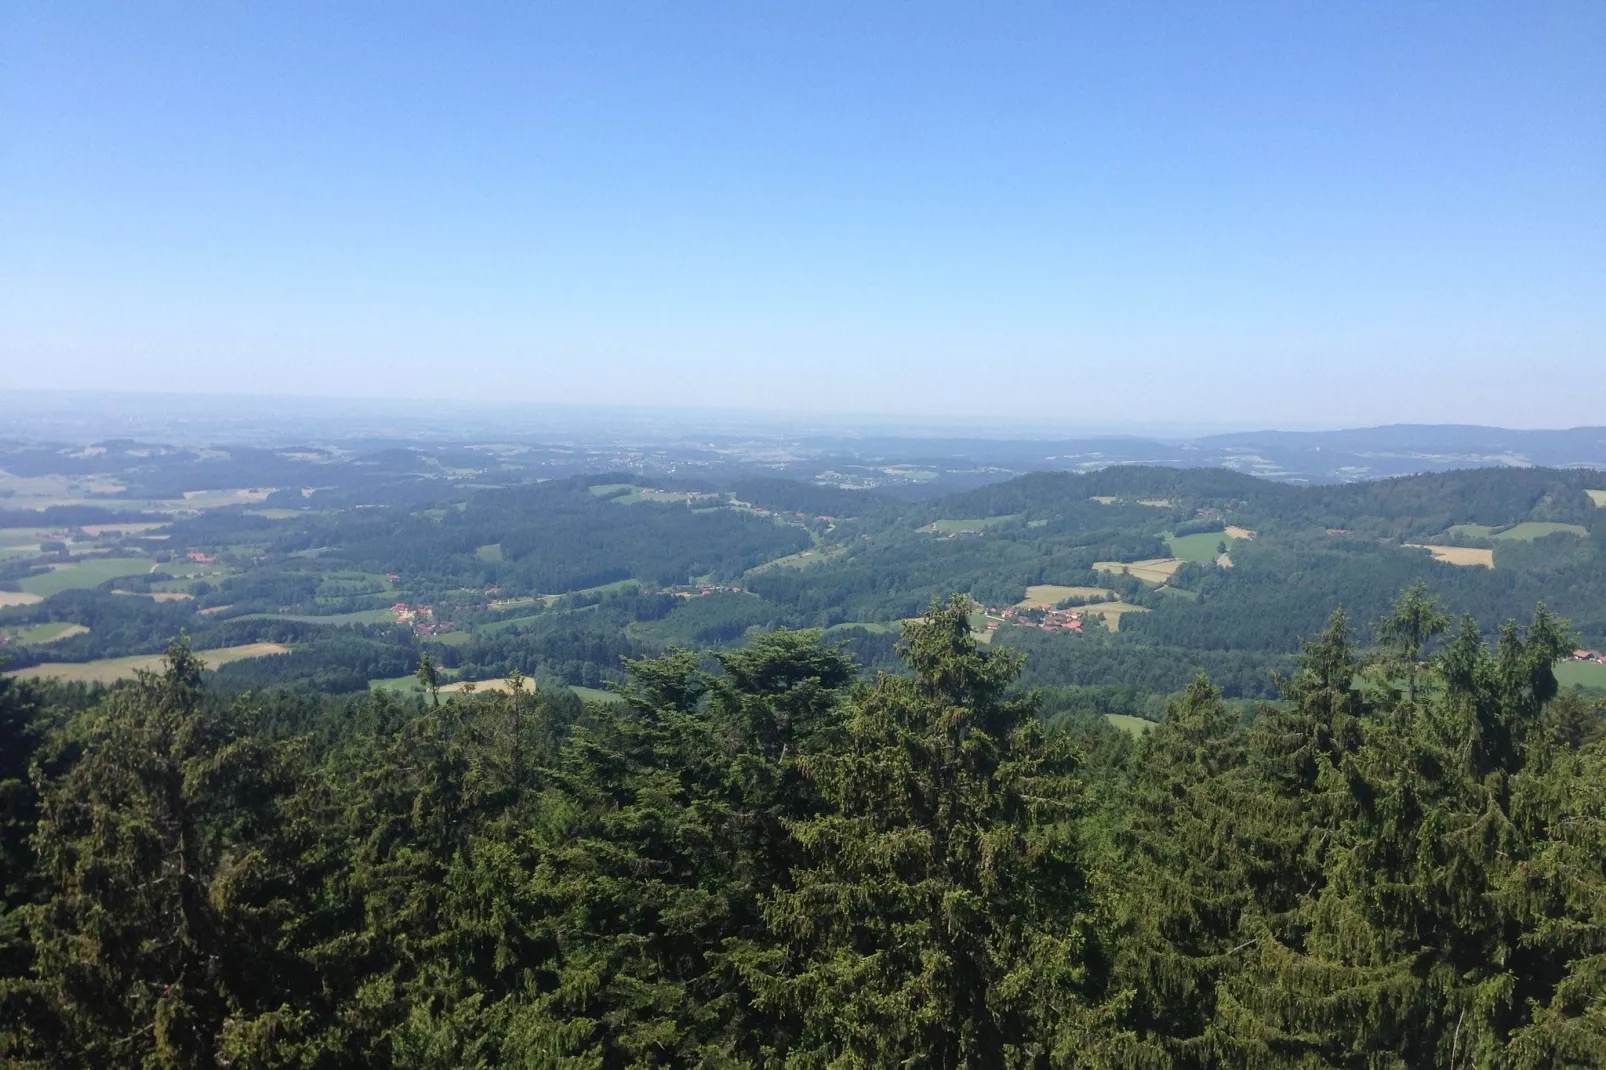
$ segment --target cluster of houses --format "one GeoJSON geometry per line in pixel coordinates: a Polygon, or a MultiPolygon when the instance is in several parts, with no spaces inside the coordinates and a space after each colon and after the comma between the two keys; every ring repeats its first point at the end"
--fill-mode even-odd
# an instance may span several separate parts
{"type": "Polygon", "coordinates": [[[1051,631],[1082,633],[1084,624],[1081,609],[1041,609],[1011,606],[1001,610],[989,609],[985,611],[988,631],[996,631],[1005,623],[1051,631]]]}
{"type": "Polygon", "coordinates": [[[398,624],[411,625],[415,634],[422,638],[451,632],[455,626],[449,621],[435,622],[433,607],[426,605],[410,605],[404,602],[398,602],[390,608],[398,624]]]}
{"type": "Polygon", "coordinates": [[[742,587],[725,585],[701,583],[667,588],[666,592],[682,598],[701,597],[720,593],[737,594],[748,593],[742,587]]]}
{"type": "Polygon", "coordinates": [[[1578,649],[1573,652],[1573,656],[1575,660],[1606,664],[1606,654],[1593,650],[1578,649]]]}

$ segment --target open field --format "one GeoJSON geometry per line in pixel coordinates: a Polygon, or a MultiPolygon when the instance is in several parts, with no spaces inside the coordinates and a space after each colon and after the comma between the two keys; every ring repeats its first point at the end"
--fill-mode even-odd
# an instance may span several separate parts
{"type": "Polygon", "coordinates": [[[112,579],[149,572],[153,562],[145,558],[107,558],[81,561],[46,574],[27,577],[19,581],[19,586],[25,592],[47,597],[64,590],[96,587],[112,579]]]}
{"type": "Polygon", "coordinates": [[[1110,632],[1118,632],[1123,615],[1130,613],[1145,613],[1150,611],[1146,608],[1120,601],[1082,608],[1081,610],[1083,621],[1101,621],[1110,632]]]}
{"type": "Polygon", "coordinates": [[[1514,539],[1524,541],[1531,541],[1553,534],[1563,532],[1581,537],[1587,536],[1588,532],[1582,525],[1550,522],[1534,522],[1530,521],[1518,524],[1497,533],[1494,537],[1498,539],[1514,539]]]}
{"type": "Polygon", "coordinates": [[[148,598],[156,602],[168,602],[183,601],[192,599],[193,595],[187,592],[179,591],[157,591],[149,593],[117,590],[111,593],[119,596],[148,598]]]}
{"type": "Polygon", "coordinates": [[[119,523],[86,525],[81,528],[88,535],[98,538],[108,533],[119,533],[125,535],[143,534],[167,526],[167,522],[133,522],[129,523],[119,523]]]}
{"type": "MultiPolygon", "coordinates": [[[[57,678],[70,682],[107,683],[133,678],[139,670],[155,671],[160,669],[164,655],[154,654],[83,662],[43,663],[7,674],[21,678],[57,678]]],[[[282,644],[263,642],[230,647],[196,651],[196,656],[209,668],[215,668],[231,662],[251,658],[287,654],[291,650],[282,644]]]]}
{"type": "MultiPolygon", "coordinates": [[[[1168,597],[1191,601],[1197,601],[1200,595],[1196,592],[1172,586],[1163,586],[1156,589],[1155,593],[1164,595],[1168,597]]],[[[1231,567],[1230,560],[1222,567],[1231,567]]],[[[1222,555],[1224,559],[1228,555],[1222,555]]]]}
{"type": "Polygon", "coordinates": [[[1563,688],[1578,686],[1591,689],[1606,690],[1606,664],[1568,659],[1557,663],[1555,667],[1555,676],[1563,688]]]}
{"type": "Polygon", "coordinates": [[[1093,570],[1116,574],[1128,574],[1140,580],[1158,585],[1165,583],[1183,562],[1178,558],[1163,558],[1159,559],[1149,559],[1132,562],[1094,562],[1093,570]]]}
{"type": "Polygon", "coordinates": [[[1408,548],[1427,549],[1435,560],[1456,566],[1494,568],[1493,549],[1487,549],[1421,544],[1403,544],[1408,548]]]}
{"type": "Polygon", "coordinates": [[[1606,490],[1587,490],[1586,493],[1597,507],[1606,508],[1606,490]]]}
{"type": "Polygon", "coordinates": [[[1106,505],[1111,505],[1116,504],[1120,501],[1119,497],[1104,495],[1093,496],[1090,500],[1106,505]]]}
{"type": "Polygon", "coordinates": [[[1083,586],[1043,585],[1027,586],[1025,599],[1015,604],[1023,608],[1052,608],[1067,599],[1101,600],[1114,593],[1103,588],[1083,586]]]}
{"type": "Polygon", "coordinates": [[[64,622],[46,622],[6,632],[13,641],[25,644],[41,645],[88,633],[90,629],[80,624],[64,622]]]}
{"type": "Polygon", "coordinates": [[[1166,499],[1140,499],[1138,504],[1155,508],[1172,508],[1175,504],[1172,500],[1166,499]]]}
{"type": "Polygon", "coordinates": [[[1259,534],[1255,531],[1234,525],[1226,525],[1224,531],[1224,533],[1231,538],[1236,539],[1253,540],[1259,534]]]}
{"type": "Polygon", "coordinates": [[[25,592],[16,592],[0,590],[0,608],[12,606],[20,606],[36,604],[44,600],[40,595],[25,592]]]}
{"type": "Polygon", "coordinates": [[[1134,735],[1140,736],[1156,727],[1156,723],[1136,716],[1123,714],[1104,714],[1105,718],[1109,724],[1116,728],[1134,735]]]}
{"type": "Polygon", "coordinates": [[[1165,537],[1172,556],[1182,561],[1203,564],[1215,561],[1218,556],[1217,547],[1224,543],[1229,545],[1236,540],[1225,532],[1205,532],[1181,536],[1169,535],[1165,537]]]}
{"type": "Polygon", "coordinates": [[[183,503],[190,508],[203,509],[246,504],[260,504],[277,488],[252,488],[246,489],[203,490],[183,492],[183,503]]]}
{"type": "Polygon", "coordinates": [[[1002,516],[941,520],[936,521],[922,530],[951,534],[958,533],[980,532],[988,529],[1020,518],[1021,514],[1012,514],[1002,516]]]}
{"type": "Polygon", "coordinates": [[[475,555],[478,560],[494,563],[499,563],[504,560],[501,543],[493,543],[480,546],[475,550],[475,555]]]}

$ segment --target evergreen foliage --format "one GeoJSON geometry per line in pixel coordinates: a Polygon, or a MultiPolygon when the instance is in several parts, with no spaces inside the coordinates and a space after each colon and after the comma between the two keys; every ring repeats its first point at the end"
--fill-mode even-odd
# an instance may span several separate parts
{"type": "Polygon", "coordinates": [[[1450,624],[1424,589],[1409,588],[1375,626],[1382,645],[1366,651],[1340,611],[1278,682],[1281,698],[1244,717],[1203,674],[1185,686],[1142,740],[1044,720],[1039,696],[1021,689],[1022,653],[975,642],[964,597],[938,603],[902,630],[902,672],[868,676],[817,632],[773,631],[707,657],[683,649],[631,662],[619,703],[560,701],[515,673],[507,692],[444,694],[434,662],[419,665],[426,694],[336,701],[306,693],[225,700],[207,691],[186,641],[171,646],[164,671],[103,693],[0,684],[0,1063],[22,1067],[1241,1067],[1576,1067],[1606,1062],[1606,720],[1576,695],[1559,694],[1552,666],[1572,645],[1568,627],[1542,606],[1488,644],[1473,621],[1450,624]]]}

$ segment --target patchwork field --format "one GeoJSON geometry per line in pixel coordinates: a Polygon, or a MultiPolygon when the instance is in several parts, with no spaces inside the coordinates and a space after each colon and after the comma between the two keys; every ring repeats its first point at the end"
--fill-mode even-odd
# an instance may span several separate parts
{"type": "Polygon", "coordinates": [[[1149,559],[1132,562],[1094,562],[1093,570],[1116,574],[1126,574],[1143,581],[1163,585],[1184,562],[1178,558],[1162,558],[1160,559],[1149,559]]]}
{"type": "Polygon", "coordinates": [[[1606,664],[1580,661],[1568,659],[1557,663],[1555,667],[1555,674],[1558,681],[1563,687],[1577,686],[1592,689],[1606,690],[1606,664]]]}
{"type": "Polygon", "coordinates": [[[9,630],[4,633],[14,642],[32,645],[41,645],[88,633],[90,629],[80,624],[64,622],[48,622],[9,630]]]}
{"type": "MultiPolygon", "coordinates": [[[[8,674],[20,678],[56,678],[70,682],[103,683],[107,684],[126,679],[133,679],[138,671],[157,671],[161,666],[164,655],[144,655],[82,662],[43,663],[8,674]]],[[[207,668],[215,668],[231,662],[250,658],[288,654],[291,648],[279,643],[263,642],[230,647],[196,651],[196,655],[207,668]]]]}
{"type": "Polygon", "coordinates": [[[1588,532],[1582,525],[1551,522],[1534,522],[1530,521],[1518,524],[1497,533],[1494,537],[1498,539],[1511,539],[1530,541],[1557,533],[1567,533],[1582,537],[1587,536],[1588,532]]]}
{"type": "Polygon", "coordinates": [[[49,573],[27,577],[19,581],[19,587],[25,592],[47,597],[64,590],[92,588],[113,579],[149,572],[153,562],[145,558],[106,558],[81,561],[49,573]]]}
{"type": "Polygon", "coordinates": [[[1429,551],[1435,560],[1457,566],[1494,568],[1493,550],[1489,549],[1422,544],[1403,544],[1408,548],[1424,549],[1429,551]]]}
{"type": "Polygon", "coordinates": [[[1084,621],[1101,621],[1108,631],[1119,632],[1122,618],[1125,614],[1150,612],[1147,608],[1119,601],[1085,608],[1081,611],[1084,621]]]}
{"type": "Polygon", "coordinates": [[[1023,608],[1053,608],[1066,599],[1100,600],[1114,593],[1103,588],[1082,586],[1042,585],[1027,586],[1026,597],[1016,605],[1023,608]]]}

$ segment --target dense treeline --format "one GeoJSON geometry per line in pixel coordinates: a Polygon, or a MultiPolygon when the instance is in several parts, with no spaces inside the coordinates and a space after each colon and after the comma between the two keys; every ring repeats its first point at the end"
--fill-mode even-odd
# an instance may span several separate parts
{"type": "Polygon", "coordinates": [[[1551,666],[1572,637],[1545,609],[1487,646],[1475,624],[1449,620],[1420,587],[1392,607],[1377,650],[1362,656],[1341,613],[1305,648],[1276,703],[1245,719],[1201,676],[1145,737],[1051,731],[1018,685],[1020,656],[974,643],[964,599],[934,608],[904,636],[907,673],[867,678],[816,633],[771,632],[707,662],[685,651],[634,663],[623,705],[555,703],[517,679],[510,694],[330,702],[302,692],[243,704],[210,696],[189,650],[175,645],[165,670],[89,702],[0,682],[0,853],[6,876],[0,926],[0,1059],[13,1066],[493,1067],[497,1066],[1552,1067],[1599,1065],[1606,1050],[1606,736],[1600,711],[1558,694],[1551,666]]]}

